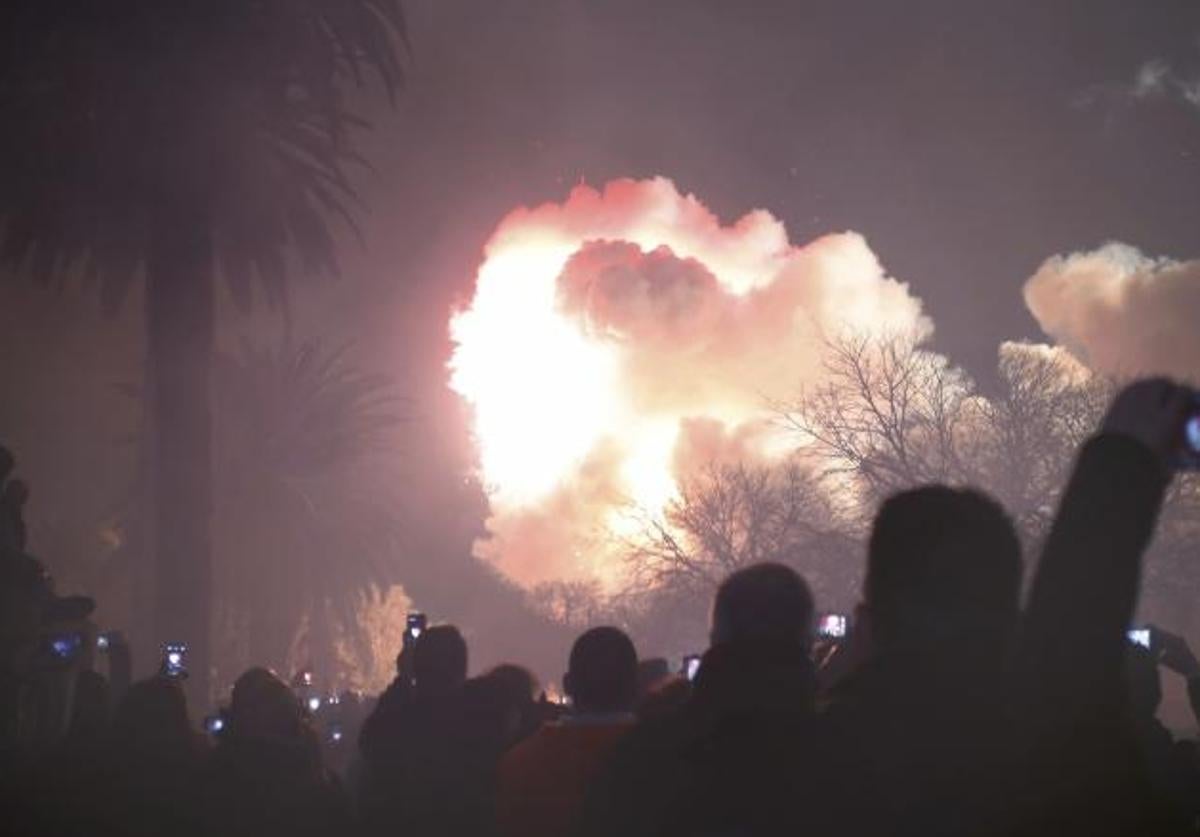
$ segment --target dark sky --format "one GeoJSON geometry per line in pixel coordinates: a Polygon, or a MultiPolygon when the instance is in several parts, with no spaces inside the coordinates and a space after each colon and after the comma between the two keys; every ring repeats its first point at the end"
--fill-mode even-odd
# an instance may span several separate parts
{"type": "Polygon", "coordinates": [[[1196,78],[1200,67],[1200,3],[1193,0],[920,0],[913,2],[666,0],[415,0],[406,4],[411,18],[412,76],[398,113],[381,115],[369,151],[377,171],[365,180],[367,249],[348,256],[348,280],[316,295],[309,327],[323,329],[336,320],[360,331],[365,344],[403,374],[420,412],[462,456],[463,435],[444,385],[446,307],[468,295],[481,246],[498,220],[513,206],[561,199],[580,177],[595,185],[617,176],[667,175],[730,221],[751,208],[765,207],[786,223],[794,243],[846,228],[862,232],[893,276],[909,281],[937,323],[936,345],[987,383],[1001,339],[1041,336],[1020,297],[1021,284],[1046,257],[1119,239],[1157,255],[1200,256],[1200,108],[1172,95],[1133,97],[1134,82],[1147,62],[1164,61],[1182,78],[1196,78]]]}

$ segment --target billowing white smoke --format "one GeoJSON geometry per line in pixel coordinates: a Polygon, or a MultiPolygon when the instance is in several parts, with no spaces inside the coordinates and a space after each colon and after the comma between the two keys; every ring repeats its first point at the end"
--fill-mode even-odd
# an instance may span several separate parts
{"type": "Polygon", "coordinates": [[[516,210],[503,220],[487,244],[471,303],[452,318],[451,386],[472,406],[482,476],[491,498],[490,536],[476,545],[477,552],[526,585],[553,578],[619,577],[620,539],[631,535],[629,511],[656,514],[674,495],[679,478],[713,458],[779,456],[789,445],[774,426],[768,404],[820,378],[823,339],[843,333],[928,333],[932,328],[906,286],[888,277],[861,235],[847,232],[795,247],[780,222],[760,209],[726,227],[694,196],[681,195],[670,180],[616,180],[600,190],[578,186],[563,203],[516,210]]]}
{"type": "Polygon", "coordinates": [[[1113,243],[1094,251],[1049,258],[1027,282],[1024,289],[1025,301],[1044,331],[1098,372],[1123,376],[1151,373],[1166,374],[1194,382],[1200,377],[1200,261],[1181,262],[1163,258],[1150,258],[1131,246],[1113,243]]]}

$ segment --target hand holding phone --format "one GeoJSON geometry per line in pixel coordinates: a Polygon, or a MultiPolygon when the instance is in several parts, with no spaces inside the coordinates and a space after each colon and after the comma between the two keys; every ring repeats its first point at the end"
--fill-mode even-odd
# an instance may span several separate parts
{"type": "Polygon", "coordinates": [[[162,662],[159,670],[163,676],[174,679],[185,679],[188,674],[186,664],[187,644],[180,642],[164,643],[162,662]]]}
{"type": "Polygon", "coordinates": [[[820,616],[817,623],[817,637],[822,640],[839,641],[846,638],[848,634],[849,619],[846,614],[828,613],[820,616]]]}
{"type": "Polygon", "coordinates": [[[694,681],[698,675],[702,660],[702,656],[698,654],[691,654],[684,657],[682,663],[682,672],[685,678],[690,682],[694,681]]]}
{"type": "Polygon", "coordinates": [[[413,646],[426,629],[427,625],[427,618],[425,614],[421,612],[414,612],[407,615],[403,644],[407,648],[413,646]]]}
{"type": "Polygon", "coordinates": [[[1153,632],[1153,648],[1160,664],[1182,676],[1188,678],[1200,676],[1200,664],[1186,640],[1182,636],[1157,628],[1150,628],[1153,632]]]}
{"type": "Polygon", "coordinates": [[[1177,469],[1182,470],[1200,470],[1200,393],[1193,393],[1190,409],[1184,423],[1183,432],[1177,462],[1177,469]]]}
{"type": "Polygon", "coordinates": [[[1150,629],[1146,627],[1139,627],[1127,630],[1127,639],[1133,644],[1141,647],[1149,651],[1152,649],[1152,633],[1150,629]]]}
{"type": "Polygon", "coordinates": [[[84,644],[84,634],[79,631],[66,631],[52,634],[46,639],[46,649],[50,660],[57,664],[67,665],[79,658],[83,652],[84,644]]]}
{"type": "Polygon", "coordinates": [[[1200,448],[1195,456],[1189,457],[1190,437],[1200,431],[1200,425],[1194,425],[1199,416],[1200,402],[1196,393],[1165,378],[1152,378],[1135,381],[1125,387],[1116,395],[1103,420],[1101,430],[1105,434],[1126,436],[1138,442],[1156,457],[1164,469],[1200,467],[1200,448]]]}

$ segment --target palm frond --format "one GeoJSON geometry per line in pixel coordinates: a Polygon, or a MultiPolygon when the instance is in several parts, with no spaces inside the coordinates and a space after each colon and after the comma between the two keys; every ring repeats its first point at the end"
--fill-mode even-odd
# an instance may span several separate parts
{"type": "Polygon", "coordinates": [[[215,377],[219,498],[217,504],[218,567],[224,593],[238,610],[255,611],[285,578],[289,604],[273,604],[272,620],[282,620],[294,637],[318,605],[338,634],[359,651],[370,647],[355,616],[362,598],[388,588],[396,582],[396,560],[403,547],[405,531],[396,491],[397,479],[385,463],[399,461],[398,432],[405,418],[405,402],[387,377],[355,366],[352,343],[327,345],[315,339],[296,345],[261,346],[244,341],[238,353],[220,357],[215,377]]]}
{"type": "Polygon", "coordinates": [[[366,164],[354,151],[350,136],[366,126],[346,105],[345,87],[380,81],[392,99],[404,80],[405,22],[398,0],[216,0],[185,4],[130,0],[85,5],[65,0],[9,0],[0,12],[0,120],[0,260],[48,284],[77,273],[98,284],[106,310],[116,308],[127,295],[146,256],[152,222],[165,195],[194,202],[208,219],[224,276],[239,307],[251,305],[250,282],[260,283],[269,306],[282,306],[292,256],[308,272],[336,273],[333,221],[352,224],[356,205],[346,170],[366,164]]]}

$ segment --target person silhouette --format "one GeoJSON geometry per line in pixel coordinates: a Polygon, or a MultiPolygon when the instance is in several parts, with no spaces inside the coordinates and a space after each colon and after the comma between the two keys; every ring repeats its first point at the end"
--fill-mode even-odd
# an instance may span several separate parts
{"type": "Polygon", "coordinates": [[[563,688],[571,700],[571,710],[558,722],[546,724],[503,756],[499,768],[497,799],[498,832],[505,837],[564,837],[575,832],[586,789],[605,764],[614,746],[634,726],[633,708],[637,692],[638,661],[634,644],[624,632],[614,627],[597,627],[584,632],[573,644],[563,688]]]}

